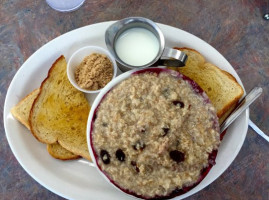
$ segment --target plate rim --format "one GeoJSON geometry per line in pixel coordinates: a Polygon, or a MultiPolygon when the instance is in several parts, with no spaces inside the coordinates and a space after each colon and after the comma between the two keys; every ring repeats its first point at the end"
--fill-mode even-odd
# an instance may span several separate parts
{"type": "MultiPolygon", "coordinates": [[[[73,32],[78,32],[88,27],[101,26],[107,26],[116,21],[105,21],[88,25],[72,30],[61,35],[48,42],[35,51],[20,67],[16,72],[16,73],[12,79],[7,90],[4,105],[4,110],[3,114],[5,134],[9,145],[13,154],[19,163],[26,172],[36,181],[44,187],[50,191],[56,194],[65,198],[77,198],[71,195],[71,196],[55,190],[54,188],[48,185],[42,180],[30,171],[28,167],[24,163],[23,159],[20,158],[15,150],[9,135],[7,125],[7,118],[10,113],[10,110],[7,110],[7,101],[10,96],[12,96],[10,87],[12,88],[16,79],[17,79],[20,73],[24,68],[24,67],[28,65],[40,51],[44,48],[55,43],[62,38],[73,34],[73,32]]],[[[209,185],[216,180],[219,176],[223,174],[232,163],[235,159],[242,147],[244,143],[247,133],[248,127],[247,125],[243,128],[242,135],[243,133],[243,138],[237,147],[233,157],[230,162],[226,164],[223,171],[206,185],[197,191],[191,190],[187,193],[186,192],[187,196],[182,195],[173,199],[180,199],[185,198],[194,194],[200,191],[209,185]]],[[[236,76],[235,77],[242,87],[245,93],[244,87],[240,78],[232,66],[222,54],[218,52],[215,48],[200,38],[190,33],[179,28],[156,22],[160,26],[161,30],[164,27],[168,29],[172,29],[181,31],[185,34],[190,35],[200,40],[203,44],[208,46],[218,53],[229,65],[232,69],[236,76]]],[[[248,125],[249,115],[249,109],[242,113],[246,116],[244,120],[248,125]]]]}

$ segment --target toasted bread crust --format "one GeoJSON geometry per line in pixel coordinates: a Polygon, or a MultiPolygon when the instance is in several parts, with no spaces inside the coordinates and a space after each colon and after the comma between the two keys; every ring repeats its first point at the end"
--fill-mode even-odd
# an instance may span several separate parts
{"type": "Polygon", "coordinates": [[[225,105],[223,105],[222,109],[221,109],[217,111],[217,115],[220,119],[221,118],[226,114],[227,115],[230,115],[226,112],[231,112],[233,109],[230,108],[236,107],[235,106],[243,95],[244,93],[244,92],[241,86],[233,76],[228,72],[218,68],[217,66],[213,66],[217,68],[216,69],[220,70],[220,72],[226,75],[228,79],[229,79],[233,82],[238,86],[237,89],[239,90],[236,96],[234,96],[234,98],[229,102],[225,105]]]}
{"type": "Polygon", "coordinates": [[[40,90],[39,91],[39,88],[36,89],[27,95],[21,100],[20,100],[18,104],[16,104],[13,108],[12,106],[11,112],[14,117],[28,129],[30,130],[29,119],[28,121],[29,116],[29,112],[31,108],[31,106],[34,100],[37,96],[40,90]],[[20,110],[23,109],[24,109],[24,112],[20,110]]]}
{"type": "Polygon", "coordinates": [[[48,80],[51,74],[51,71],[56,67],[56,63],[57,63],[62,59],[65,57],[62,55],[51,65],[53,66],[49,69],[47,77],[43,80],[41,84],[39,93],[37,97],[34,101],[31,108],[30,113],[29,120],[30,128],[31,132],[35,138],[39,141],[43,143],[49,144],[52,144],[57,142],[57,139],[54,140],[56,141],[51,141],[48,143],[46,142],[48,141],[45,141],[38,137],[34,129],[32,124],[34,123],[32,122],[33,116],[33,109],[37,101],[39,100],[40,96],[40,92],[43,88],[46,81],[47,80],[48,80]]]}
{"type": "Polygon", "coordinates": [[[181,51],[187,50],[188,51],[192,51],[197,53],[203,57],[200,53],[201,52],[199,52],[196,50],[191,48],[185,47],[174,47],[174,49],[177,49],[181,51]]]}
{"type": "Polygon", "coordinates": [[[184,52],[189,56],[190,60],[188,60],[185,67],[180,68],[168,67],[175,70],[176,70],[192,79],[200,85],[200,87],[208,94],[209,98],[217,110],[217,115],[219,118],[221,123],[229,114],[233,109],[243,95],[244,93],[243,89],[234,77],[229,73],[225,71],[210,63],[207,63],[201,53],[193,49],[185,47],[181,48],[176,47],[174,48],[184,52]],[[217,90],[217,93],[213,92],[217,90]],[[221,96],[215,96],[219,94],[221,96]],[[208,75],[209,72],[211,76],[208,75]],[[202,60],[201,55],[203,58],[202,60]],[[226,85],[222,84],[225,83],[226,85]]]}
{"type": "Polygon", "coordinates": [[[75,89],[68,80],[66,73],[66,62],[64,56],[60,56],[53,64],[49,70],[48,75],[42,83],[40,89],[41,91],[35,100],[32,106],[29,119],[31,131],[37,140],[43,143],[49,144],[53,144],[57,142],[64,148],[74,154],[79,155],[91,161],[87,146],[85,131],[86,132],[87,119],[90,107],[83,93],[75,89]]]}
{"type": "MultiPolygon", "coordinates": [[[[40,91],[40,88],[38,88],[36,89],[24,97],[19,103],[14,106],[11,110],[12,115],[28,129],[30,130],[29,117],[31,108],[33,103],[35,99],[38,95],[40,91]]],[[[76,159],[80,157],[80,156],[74,154],[65,149],[57,143],[53,143],[55,144],[48,144],[47,147],[48,150],[51,156],[52,156],[59,159],[64,160],[76,159]]]]}
{"type": "Polygon", "coordinates": [[[64,148],[58,143],[53,143],[55,144],[47,144],[47,150],[51,156],[57,159],[64,160],[74,160],[80,158],[80,156],[72,153],[72,152],[69,151],[64,148]]]}

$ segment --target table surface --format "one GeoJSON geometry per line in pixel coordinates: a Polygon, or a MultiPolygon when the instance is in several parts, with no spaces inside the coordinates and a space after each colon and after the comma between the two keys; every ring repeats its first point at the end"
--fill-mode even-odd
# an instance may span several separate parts
{"type": "MultiPolygon", "coordinates": [[[[263,94],[250,107],[250,119],[267,134],[269,129],[269,86],[269,21],[263,19],[263,14],[269,11],[269,1],[262,0],[250,1],[246,0],[230,1],[217,0],[213,1],[205,0],[182,1],[170,0],[128,0],[87,0],[81,8],[73,12],[67,13],[61,13],[53,10],[47,5],[45,0],[11,0],[1,0],[0,9],[0,105],[1,113],[3,112],[6,93],[10,83],[15,74],[28,57],[43,45],[58,36],[74,29],[87,25],[105,21],[116,20],[132,16],[140,16],[148,18],[154,21],[176,27],[196,35],[217,49],[232,65],[240,77],[247,92],[255,86],[263,87],[263,94]]],[[[198,193],[188,198],[193,200],[198,199],[253,199],[258,200],[269,199],[269,144],[250,128],[243,146],[233,163],[216,181],[198,193]]],[[[0,141],[0,199],[63,199],[39,184],[24,171],[12,153],[7,141],[3,124],[3,114],[1,114],[0,141]]]]}

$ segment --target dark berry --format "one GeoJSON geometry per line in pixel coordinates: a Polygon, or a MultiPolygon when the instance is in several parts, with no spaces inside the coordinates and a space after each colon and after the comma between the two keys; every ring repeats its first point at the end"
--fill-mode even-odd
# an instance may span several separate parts
{"type": "Polygon", "coordinates": [[[134,170],[138,173],[140,172],[139,167],[138,169],[137,165],[135,161],[131,161],[131,165],[132,165],[134,170]]]}
{"type": "Polygon", "coordinates": [[[144,127],[140,129],[141,134],[142,133],[145,133],[146,131],[146,129],[144,127]]]}
{"type": "Polygon", "coordinates": [[[122,162],[125,161],[125,156],[124,152],[120,149],[118,149],[115,154],[118,160],[122,162]]]}
{"type": "Polygon", "coordinates": [[[107,127],[109,125],[105,122],[103,122],[102,125],[103,127],[107,127]]]}
{"type": "Polygon", "coordinates": [[[140,140],[136,142],[133,146],[134,149],[137,150],[143,150],[144,149],[146,145],[141,141],[140,140]]]}
{"type": "Polygon", "coordinates": [[[109,164],[110,162],[110,157],[109,153],[105,150],[101,150],[100,154],[101,156],[101,158],[104,164],[109,164]]]}
{"type": "Polygon", "coordinates": [[[177,150],[173,150],[172,152],[171,150],[169,154],[171,159],[178,163],[184,161],[185,157],[185,154],[177,150]]]}
{"type": "Polygon", "coordinates": [[[163,130],[161,134],[162,137],[166,136],[168,133],[170,129],[171,128],[163,127],[162,130],[163,130]]]}
{"type": "Polygon", "coordinates": [[[180,108],[184,108],[184,103],[181,101],[180,101],[177,100],[172,102],[175,106],[179,106],[180,108]]]}

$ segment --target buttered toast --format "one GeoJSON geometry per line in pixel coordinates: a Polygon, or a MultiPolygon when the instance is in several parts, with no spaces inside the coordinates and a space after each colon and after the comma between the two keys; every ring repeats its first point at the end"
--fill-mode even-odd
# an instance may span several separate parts
{"type": "Polygon", "coordinates": [[[80,156],[73,153],[64,148],[57,142],[52,144],[47,144],[47,150],[51,156],[52,156],[57,159],[64,160],[72,160],[80,158],[80,156]]]}
{"type": "MultiPolygon", "coordinates": [[[[18,104],[14,106],[11,110],[12,115],[28,129],[30,130],[29,118],[30,112],[32,105],[40,90],[39,88],[33,91],[21,100],[18,104]]],[[[81,156],[76,155],[65,149],[59,144],[57,143],[53,143],[55,144],[47,144],[47,149],[51,156],[58,159],[65,160],[76,159],[80,157],[81,156]]]]}
{"type": "Polygon", "coordinates": [[[39,87],[38,89],[36,89],[23,98],[20,102],[13,107],[12,107],[11,111],[12,115],[28,129],[30,130],[29,117],[30,112],[32,105],[40,90],[39,91],[39,87]]]}
{"type": "Polygon", "coordinates": [[[83,93],[74,88],[68,80],[66,72],[67,64],[63,55],[57,59],[49,70],[47,78],[42,82],[39,93],[32,106],[29,119],[31,132],[41,142],[49,144],[53,144],[57,142],[66,149],[74,154],[79,155],[89,160],[91,160],[88,150],[86,136],[86,130],[88,115],[90,108],[87,100],[83,93]]]}
{"type": "Polygon", "coordinates": [[[204,57],[197,51],[192,49],[186,48],[174,48],[180,50],[187,54],[188,58],[187,62],[185,66],[180,68],[170,67],[169,68],[180,72],[196,82],[207,94],[212,103],[215,107],[217,111],[217,115],[219,118],[220,125],[224,120],[231,112],[238,102],[241,97],[243,96],[244,92],[241,86],[231,74],[217,67],[210,63],[206,62],[204,57]]]}

